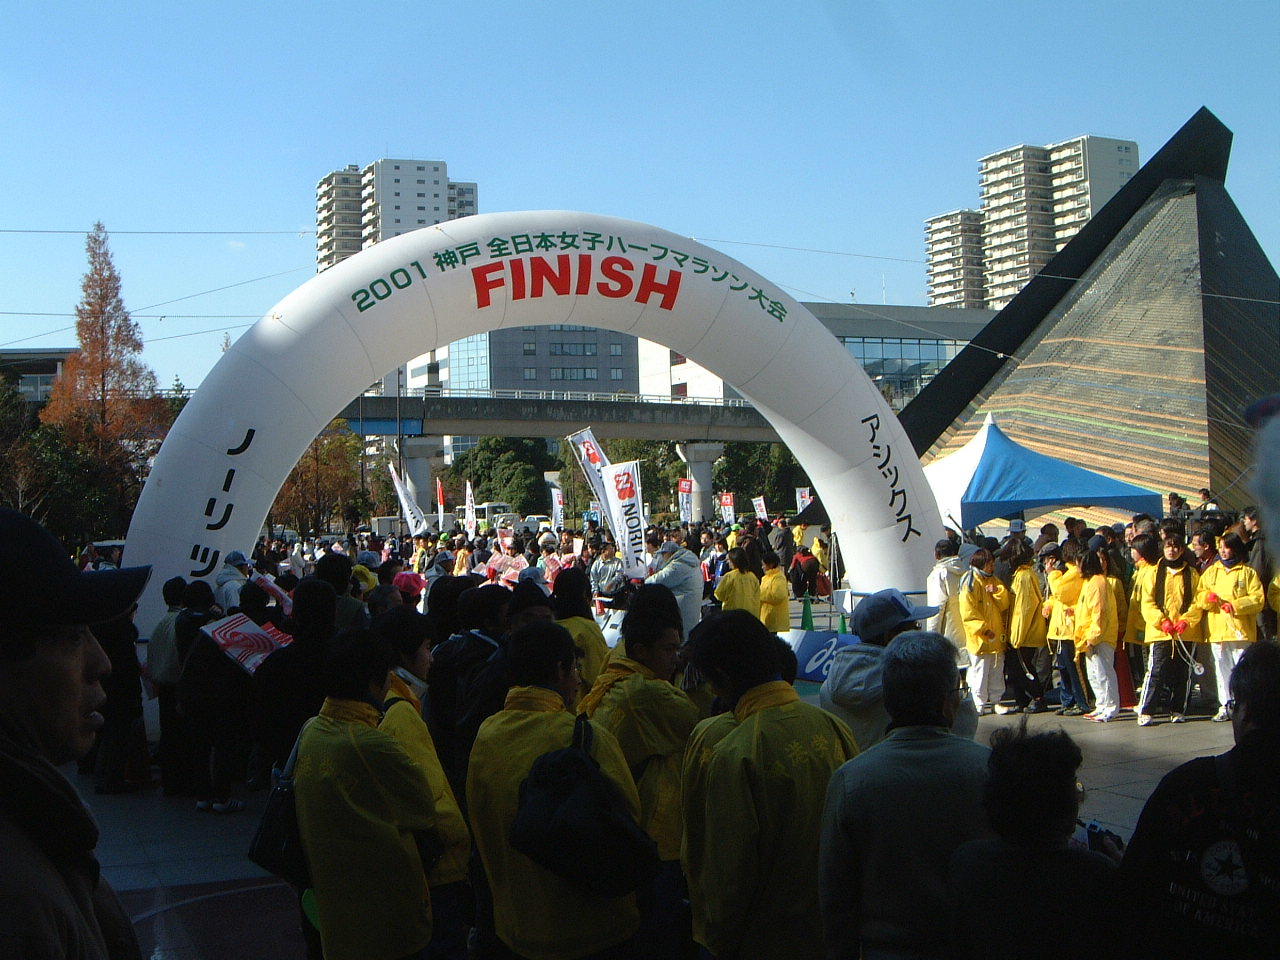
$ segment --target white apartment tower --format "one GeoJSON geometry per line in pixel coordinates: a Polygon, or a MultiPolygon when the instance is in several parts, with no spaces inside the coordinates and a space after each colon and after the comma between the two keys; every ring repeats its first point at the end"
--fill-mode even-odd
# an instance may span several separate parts
{"type": "Polygon", "coordinates": [[[986,303],[985,277],[983,259],[982,216],[980,210],[960,209],[931,218],[925,222],[926,236],[929,305],[982,309],[986,303]]]}
{"type": "Polygon", "coordinates": [[[980,159],[980,211],[957,210],[925,221],[930,305],[1003,307],[1131,177],[1140,167],[1136,142],[1091,136],[1084,136],[1046,146],[1020,144],[980,159]],[[975,252],[973,237],[975,215],[980,226],[980,252],[975,252]],[[981,284],[975,282],[975,257],[981,262],[981,284]],[[985,303],[973,301],[980,286],[984,290],[985,303]]]}
{"type": "MultiPolygon", "coordinates": [[[[450,181],[444,160],[380,159],[361,169],[354,164],[328,174],[317,183],[317,272],[323,271],[364,248],[399,234],[478,213],[478,191],[476,182],[450,181]]],[[[416,357],[384,376],[381,389],[386,395],[415,386],[437,385],[447,378],[447,347],[416,357]],[[411,377],[411,371],[419,371],[418,377],[411,377]]]]}

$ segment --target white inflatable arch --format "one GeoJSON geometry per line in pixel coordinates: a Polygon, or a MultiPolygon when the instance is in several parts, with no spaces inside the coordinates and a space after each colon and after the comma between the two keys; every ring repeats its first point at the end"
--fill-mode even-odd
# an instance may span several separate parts
{"type": "Polygon", "coordinates": [[[138,619],[147,626],[163,612],[159,586],[172,575],[213,580],[230,550],[251,548],[280,487],[310,442],[360,391],[408,358],[468,336],[511,326],[575,323],[636,335],[686,355],[736,388],[767,418],[813,480],[849,561],[848,579],[853,590],[921,589],[942,524],[921,467],[899,422],[859,365],[811,313],[762,277],[714,249],[643,223],[575,212],[540,211],[481,215],[429,227],[379,243],[313,278],[278,303],[225,353],[180,414],[158,455],[128,530],[126,562],[155,567],[138,619]]]}

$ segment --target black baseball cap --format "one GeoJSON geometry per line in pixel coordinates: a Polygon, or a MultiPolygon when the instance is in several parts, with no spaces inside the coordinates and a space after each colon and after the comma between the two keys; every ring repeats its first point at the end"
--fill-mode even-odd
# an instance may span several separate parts
{"type": "Polygon", "coordinates": [[[80,572],[57,539],[32,519],[16,511],[0,508],[0,620],[21,626],[97,624],[127,613],[141,594],[151,574],[151,566],[80,572]]]}

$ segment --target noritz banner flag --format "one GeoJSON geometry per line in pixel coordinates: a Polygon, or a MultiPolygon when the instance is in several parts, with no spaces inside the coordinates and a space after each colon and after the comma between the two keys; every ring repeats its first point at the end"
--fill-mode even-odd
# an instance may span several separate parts
{"type": "Polygon", "coordinates": [[[763,520],[768,520],[768,515],[764,496],[753,498],[752,502],[756,517],[763,520]]]}
{"type": "Polygon", "coordinates": [[[552,522],[552,530],[557,531],[563,528],[564,524],[564,496],[563,491],[560,487],[552,485],[550,491],[551,496],[552,522]]]}
{"type": "Polygon", "coordinates": [[[645,524],[643,516],[639,460],[635,460],[617,464],[605,465],[601,471],[605,486],[605,503],[624,568],[629,576],[642,576],[646,568],[644,557],[644,532],[645,524]]]}
{"type": "Polygon", "coordinates": [[[735,522],[736,518],[735,507],[735,498],[733,493],[721,493],[719,496],[720,511],[723,522],[731,524],[735,522]]]}
{"type": "Polygon", "coordinates": [[[692,480],[688,478],[678,480],[677,490],[680,521],[684,523],[692,523],[693,519],[692,484],[692,480]]]}
{"type": "Polygon", "coordinates": [[[799,512],[809,505],[812,500],[811,489],[808,487],[795,487],[796,505],[796,510],[799,512]]]}
{"type": "MultiPolygon", "coordinates": [[[[610,465],[610,461],[604,453],[590,428],[586,428],[567,437],[587,481],[595,497],[603,503],[608,503],[608,495],[602,473],[603,469],[610,465]]],[[[606,510],[606,516],[612,526],[612,517],[606,510]]],[[[615,528],[614,533],[617,538],[621,538],[621,533],[615,528]]]]}
{"type": "Polygon", "coordinates": [[[439,533],[443,535],[445,531],[444,513],[445,501],[444,491],[441,479],[438,476],[435,481],[436,485],[436,493],[438,524],[439,533]]]}
{"type": "Polygon", "coordinates": [[[412,536],[418,536],[425,533],[428,528],[428,523],[422,510],[413,499],[404,483],[397,473],[394,464],[388,463],[393,483],[402,511],[402,516],[412,536]]]}
{"type": "Polygon", "coordinates": [[[468,539],[475,539],[478,527],[475,500],[471,482],[467,479],[465,489],[465,502],[464,525],[468,539]]]}

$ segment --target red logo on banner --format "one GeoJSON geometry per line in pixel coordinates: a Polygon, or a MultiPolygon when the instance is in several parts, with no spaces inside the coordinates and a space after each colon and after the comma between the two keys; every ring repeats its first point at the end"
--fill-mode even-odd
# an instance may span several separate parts
{"type": "Polygon", "coordinates": [[[722,493],[720,496],[720,506],[731,507],[734,505],[734,493],[722,493]]]}
{"type": "Polygon", "coordinates": [[[602,463],[601,457],[594,443],[590,441],[583,441],[582,446],[585,454],[589,462],[598,466],[602,463]]]}
{"type": "Polygon", "coordinates": [[[678,479],[678,492],[683,493],[692,493],[692,483],[691,479],[678,479]]]}
{"type": "Polygon", "coordinates": [[[620,473],[615,475],[615,487],[620,499],[625,500],[633,499],[637,496],[637,492],[634,479],[630,472],[620,473]]]}

